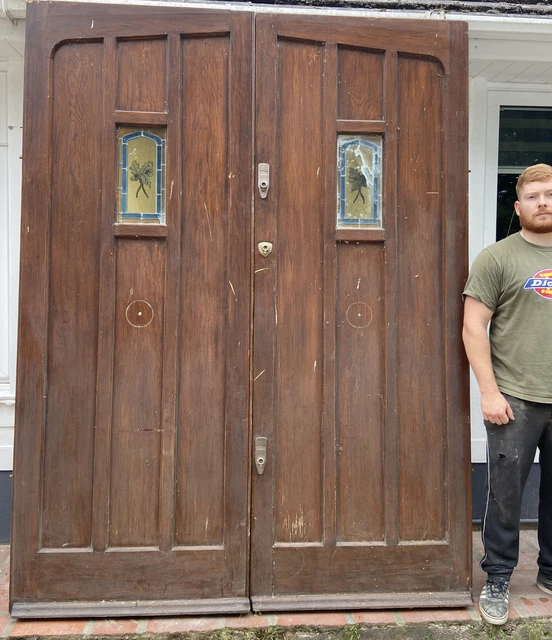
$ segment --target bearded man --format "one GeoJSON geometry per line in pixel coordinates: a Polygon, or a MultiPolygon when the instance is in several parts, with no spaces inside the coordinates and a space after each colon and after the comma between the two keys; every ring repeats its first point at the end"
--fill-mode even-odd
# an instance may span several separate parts
{"type": "Polygon", "coordinates": [[[481,406],[487,432],[487,477],[482,526],[482,536],[485,552],[480,565],[488,577],[478,602],[482,617],[491,624],[500,625],[508,620],[509,581],[518,560],[520,515],[523,492],[537,449],[540,453],[539,525],[538,529],[539,551],[536,584],[544,592],[552,595],[552,166],[537,164],[526,169],[518,178],[515,210],[520,219],[521,231],[484,249],[474,262],[464,292],[465,303],[463,337],[466,352],[481,391],[481,406]]]}

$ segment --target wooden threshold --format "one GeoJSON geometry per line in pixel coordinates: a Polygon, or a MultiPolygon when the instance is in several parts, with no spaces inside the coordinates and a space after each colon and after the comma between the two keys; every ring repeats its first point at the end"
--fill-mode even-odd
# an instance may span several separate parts
{"type": "Polygon", "coordinates": [[[205,614],[233,614],[248,613],[252,610],[249,598],[218,598],[216,599],[179,600],[106,601],[44,602],[39,603],[23,602],[16,602],[12,605],[11,612],[12,617],[19,618],[105,618],[143,616],[141,617],[190,615],[205,614]]]}
{"type": "Polygon", "coordinates": [[[446,608],[460,608],[474,605],[469,591],[460,591],[458,592],[431,592],[393,593],[335,594],[287,596],[264,596],[252,597],[253,612],[286,611],[302,611],[311,610],[326,611],[376,609],[446,608]]]}

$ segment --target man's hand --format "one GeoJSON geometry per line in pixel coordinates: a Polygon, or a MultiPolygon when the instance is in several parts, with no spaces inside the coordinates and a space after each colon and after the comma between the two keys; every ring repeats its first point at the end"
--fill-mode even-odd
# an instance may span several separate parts
{"type": "Polygon", "coordinates": [[[498,391],[482,394],[481,399],[481,406],[484,419],[494,424],[501,425],[507,424],[510,420],[514,420],[514,414],[509,404],[503,395],[498,391]]]}

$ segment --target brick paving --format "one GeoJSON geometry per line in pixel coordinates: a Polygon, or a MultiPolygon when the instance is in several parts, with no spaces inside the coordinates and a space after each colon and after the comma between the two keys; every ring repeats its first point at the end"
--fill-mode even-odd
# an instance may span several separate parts
{"type": "MultiPolygon", "coordinates": [[[[10,617],[8,612],[9,546],[0,545],[0,638],[35,636],[123,636],[131,634],[141,635],[214,631],[226,628],[234,630],[275,627],[341,627],[354,624],[369,626],[393,625],[399,627],[407,624],[454,623],[464,623],[482,620],[476,606],[459,609],[432,609],[332,612],[301,612],[260,615],[186,617],[144,618],[130,618],[86,620],[18,620],[10,617]]],[[[522,532],[520,544],[520,561],[511,582],[510,609],[510,620],[529,618],[552,617],[552,599],[535,587],[536,560],[538,549],[536,529],[526,529],[522,532]]],[[[485,576],[478,565],[482,552],[479,531],[473,531],[473,593],[476,600],[484,582],[485,576]]]]}

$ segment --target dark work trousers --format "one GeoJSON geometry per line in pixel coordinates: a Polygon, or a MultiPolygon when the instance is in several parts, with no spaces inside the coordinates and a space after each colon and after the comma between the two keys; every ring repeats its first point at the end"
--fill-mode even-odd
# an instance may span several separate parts
{"type": "Polygon", "coordinates": [[[540,464],[541,476],[539,498],[539,516],[538,537],[540,550],[538,558],[539,569],[547,579],[552,579],[552,404],[537,403],[523,400],[504,394],[512,409],[515,419],[504,425],[496,425],[486,421],[487,437],[487,476],[485,502],[482,524],[482,537],[485,553],[480,565],[491,580],[508,581],[518,561],[520,517],[523,492],[537,449],[540,449],[540,464]]]}

